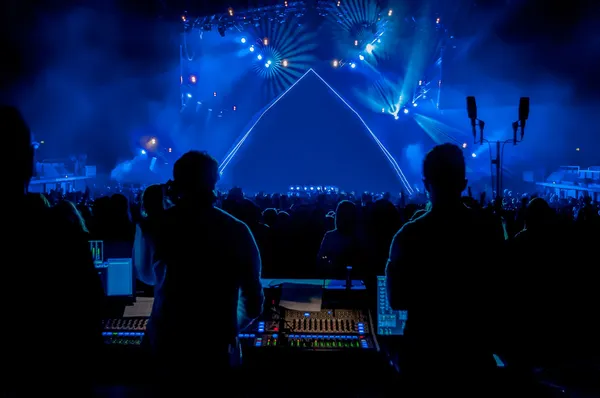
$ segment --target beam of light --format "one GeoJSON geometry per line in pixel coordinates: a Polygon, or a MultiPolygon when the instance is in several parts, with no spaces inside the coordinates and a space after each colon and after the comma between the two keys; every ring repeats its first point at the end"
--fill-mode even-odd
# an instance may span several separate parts
{"type": "Polygon", "coordinates": [[[223,175],[224,171],[236,154],[245,141],[256,126],[268,111],[277,103],[294,87],[313,69],[309,69],[295,82],[290,86],[278,97],[269,105],[266,108],[259,116],[246,133],[242,137],[225,158],[224,158],[219,167],[219,171],[220,175],[223,175]]]}
{"type": "Polygon", "coordinates": [[[372,131],[364,120],[356,110],[339,94],[315,71],[311,69],[312,72],[335,94],[356,116],[367,130],[378,145],[385,156],[403,184],[406,190],[409,194],[413,194],[413,190],[410,184],[395,159],[383,144],[372,131]]]}
{"type": "Polygon", "coordinates": [[[438,120],[419,114],[414,114],[414,120],[433,141],[437,144],[448,142],[453,143],[461,147],[464,142],[464,138],[458,139],[455,135],[462,136],[467,135],[460,130],[452,127],[438,120]]]}
{"type": "Polygon", "coordinates": [[[315,74],[337,97],[339,99],[353,112],[370,134],[379,147],[382,152],[387,159],[391,167],[395,171],[405,188],[407,193],[412,194],[414,192],[410,184],[395,159],[383,144],[368,126],[364,120],[354,108],[346,101],[317,73],[311,68],[305,73],[273,102],[265,110],[257,119],[225,158],[222,162],[219,168],[220,175],[222,175],[229,164],[250,134],[266,113],[271,109],[294,87],[305,77],[311,72],[315,74]]]}

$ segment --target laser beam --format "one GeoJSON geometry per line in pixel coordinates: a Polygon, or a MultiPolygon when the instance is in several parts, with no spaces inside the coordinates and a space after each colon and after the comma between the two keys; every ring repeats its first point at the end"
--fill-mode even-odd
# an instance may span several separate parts
{"type": "Polygon", "coordinates": [[[377,137],[357,111],[320,76],[317,72],[311,68],[294,83],[266,108],[264,112],[260,115],[250,128],[242,137],[220,164],[219,171],[221,176],[229,164],[250,134],[267,112],[278,102],[294,87],[311,72],[327,86],[336,96],[339,99],[353,112],[370,134],[388,161],[393,170],[395,171],[408,194],[413,194],[414,192],[410,184],[395,159],[380,140],[377,137]]]}

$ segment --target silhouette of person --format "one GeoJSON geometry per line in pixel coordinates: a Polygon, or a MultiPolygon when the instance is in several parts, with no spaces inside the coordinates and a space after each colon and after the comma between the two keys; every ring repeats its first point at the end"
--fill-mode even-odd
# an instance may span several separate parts
{"type": "Polygon", "coordinates": [[[496,365],[493,356],[489,315],[493,308],[490,265],[484,263],[493,252],[494,243],[490,229],[475,213],[461,202],[461,193],[467,186],[464,157],[461,149],[451,143],[434,147],[426,156],[423,165],[423,181],[432,201],[430,210],[404,225],[397,233],[392,242],[386,270],[389,304],[393,309],[409,311],[405,331],[405,348],[400,357],[400,365],[411,396],[435,396],[433,394],[457,392],[464,396],[490,396],[481,393],[496,365]]]}
{"type": "Polygon", "coordinates": [[[264,297],[261,281],[261,261],[258,248],[253,236],[246,224],[214,206],[216,197],[214,189],[218,179],[218,162],[205,152],[190,151],[177,160],[173,169],[174,180],[165,191],[175,205],[165,211],[154,239],[154,263],[146,266],[165,267],[164,276],[155,281],[155,298],[147,333],[149,345],[153,355],[164,395],[173,396],[175,388],[181,388],[180,393],[185,394],[190,388],[223,389],[236,383],[222,384],[221,378],[230,373],[241,358],[237,339],[238,333],[262,313],[264,297]],[[186,334],[193,329],[193,336],[186,334]]]}
{"type": "Polygon", "coordinates": [[[318,254],[319,274],[325,276],[341,278],[345,278],[346,266],[356,267],[360,265],[360,251],[362,243],[358,235],[358,211],[356,206],[353,202],[346,200],[342,200],[338,205],[336,209],[335,222],[335,229],[326,232],[322,241],[318,254]]]}
{"type": "Polygon", "coordinates": [[[94,369],[102,343],[102,308],[104,295],[99,277],[95,269],[86,234],[66,217],[64,213],[39,204],[39,196],[34,202],[28,192],[33,173],[34,153],[29,128],[18,110],[12,107],[0,106],[0,130],[6,138],[14,164],[5,187],[5,194],[11,195],[15,203],[10,216],[3,219],[3,227],[6,233],[5,242],[2,291],[3,317],[12,327],[1,328],[0,338],[4,343],[0,360],[4,363],[2,381],[0,396],[44,396],[54,393],[69,397],[85,397],[92,393],[94,369]],[[71,325],[73,332],[66,336],[64,325],[71,325]]]}

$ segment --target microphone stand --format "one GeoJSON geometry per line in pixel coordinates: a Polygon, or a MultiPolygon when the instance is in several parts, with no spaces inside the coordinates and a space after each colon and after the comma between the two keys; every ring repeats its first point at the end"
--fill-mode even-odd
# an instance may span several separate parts
{"type": "Polygon", "coordinates": [[[352,266],[347,266],[346,269],[346,282],[345,286],[346,290],[351,290],[352,288],[352,278],[351,276],[352,266]]]}
{"type": "MultiPolygon", "coordinates": [[[[513,139],[501,141],[502,140],[490,141],[484,138],[485,121],[474,118],[471,118],[472,131],[475,144],[479,143],[481,145],[487,142],[490,153],[491,165],[495,167],[495,180],[492,176],[492,186],[495,186],[496,192],[495,200],[500,200],[503,198],[502,187],[502,171],[504,146],[508,143],[513,143],[514,146],[523,141],[526,119],[522,119],[512,123],[513,133],[513,139]],[[495,157],[492,158],[491,147],[491,143],[494,143],[496,148],[495,157]],[[479,141],[477,138],[477,127],[479,127],[479,141]],[[520,128],[520,139],[516,136],[520,128]]],[[[521,114],[519,117],[522,118],[521,114]]],[[[523,116],[526,118],[527,115],[523,116]]]]}

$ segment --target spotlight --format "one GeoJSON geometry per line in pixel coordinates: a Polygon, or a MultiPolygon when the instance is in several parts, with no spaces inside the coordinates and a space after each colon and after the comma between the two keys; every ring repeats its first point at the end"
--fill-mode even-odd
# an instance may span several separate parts
{"type": "Polygon", "coordinates": [[[358,44],[358,40],[354,40],[354,46],[358,46],[359,42],[358,44]]]}
{"type": "Polygon", "coordinates": [[[364,55],[361,54],[360,53],[359,58],[361,61],[365,60],[365,59],[364,55]]]}
{"type": "Polygon", "coordinates": [[[385,113],[385,108],[382,108],[381,111],[383,113],[385,113]]]}
{"type": "Polygon", "coordinates": [[[218,28],[218,32],[222,38],[223,36],[224,38],[225,34],[226,29],[224,25],[219,25],[218,28]]]}
{"type": "Polygon", "coordinates": [[[465,148],[467,148],[467,143],[463,143],[462,146],[463,150],[465,148]]]}
{"type": "Polygon", "coordinates": [[[472,155],[470,155],[474,158],[475,158],[477,157],[476,153],[472,153],[472,155]]]}
{"type": "Polygon", "coordinates": [[[236,111],[237,109],[238,108],[234,105],[232,108],[233,111],[236,111]]]}
{"type": "Polygon", "coordinates": [[[228,14],[229,16],[233,16],[234,15],[234,11],[232,7],[229,7],[228,10],[228,14]]]}
{"type": "Polygon", "coordinates": [[[258,60],[262,60],[262,58],[263,58],[261,54],[260,53],[257,57],[258,60]]]}
{"type": "Polygon", "coordinates": [[[375,49],[374,48],[373,44],[367,44],[366,49],[366,51],[369,53],[373,53],[371,52],[375,49]]]}
{"type": "Polygon", "coordinates": [[[408,114],[409,112],[410,111],[406,108],[404,108],[403,111],[404,114],[408,114]]]}
{"type": "Polygon", "coordinates": [[[413,104],[413,107],[417,107],[418,105],[415,101],[413,104]]]}
{"type": "Polygon", "coordinates": [[[217,91],[213,92],[213,97],[216,97],[217,96],[217,92],[215,92],[217,91]]]}
{"type": "Polygon", "coordinates": [[[283,60],[282,62],[282,66],[285,67],[289,66],[288,65],[288,61],[287,60],[283,60]]]}
{"type": "Polygon", "coordinates": [[[271,65],[273,63],[271,62],[273,61],[269,60],[268,59],[267,64],[271,65]]]}
{"type": "Polygon", "coordinates": [[[355,63],[351,63],[350,66],[351,68],[355,68],[356,66],[356,64],[355,63]]]}
{"type": "Polygon", "coordinates": [[[265,67],[268,68],[270,67],[270,64],[269,63],[265,63],[265,67]]]}
{"type": "Polygon", "coordinates": [[[252,46],[254,45],[250,46],[249,50],[251,51],[249,52],[254,52],[255,50],[254,46],[252,46]]]}
{"type": "Polygon", "coordinates": [[[339,61],[337,60],[333,60],[332,62],[332,66],[335,68],[339,66],[339,61]]]}
{"type": "Polygon", "coordinates": [[[242,44],[246,43],[246,38],[244,37],[241,38],[241,42],[242,44]]]}
{"type": "Polygon", "coordinates": [[[393,11],[391,8],[388,12],[388,16],[391,17],[393,15],[393,11]]]}
{"type": "Polygon", "coordinates": [[[269,42],[268,38],[264,38],[263,41],[263,45],[266,46],[270,43],[269,42]]]}
{"type": "Polygon", "coordinates": [[[190,83],[192,84],[196,84],[197,82],[197,77],[194,75],[190,75],[189,78],[190,83]]]}

